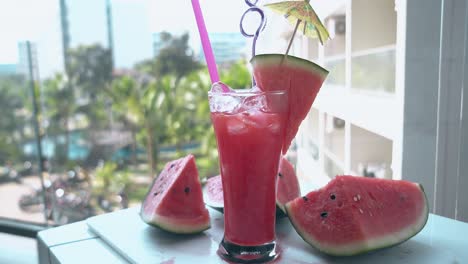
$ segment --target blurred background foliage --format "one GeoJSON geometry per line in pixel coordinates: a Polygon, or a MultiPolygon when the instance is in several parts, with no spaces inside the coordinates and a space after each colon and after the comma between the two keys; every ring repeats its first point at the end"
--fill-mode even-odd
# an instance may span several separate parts
{"type": "MultiPolygon", "coordinates": [[[[176,37],[164,32],[162,39],[167,44],[156,57],[136,64],[132,69],[113,71],[111,51],[99,45],[80,46],[68,51],[69,63],[65,71],[37,84],[42,143],[44,151],[43,157],[49,177],[66,172],[77,167],[86,172],[94,196],[102,200],[102,193],[126,193],[124,198],[136,203],[141,201],[153,179],[168,161],[190,153],[195,155],[201,179],[218,174],[218,158],[214,134],[211,124],[207,92],[210,88],[211,82],[207,71],[194,56],[189,46],[187,34],[176,37]]],[[[22,162],[32,160],[35,154],[33,130],[31,124],[31,98],[27,92],[28,82],[22,76],[0,76],[0,103],[6,110],[0,119],[0,165],[17,166],[22,162]]],[[[234,88],[244,88],[250,86],[251,78],[246,61],[240,61],[220,69],[220,76],[225,83],[234,88]]]]}

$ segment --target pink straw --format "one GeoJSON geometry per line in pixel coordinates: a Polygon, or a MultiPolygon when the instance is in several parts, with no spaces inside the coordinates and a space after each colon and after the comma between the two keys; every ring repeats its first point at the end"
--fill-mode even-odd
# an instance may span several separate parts
{"type": "MultiPolygon", "coordinates": [[[[192,0],[192,5],[196,20],[204,53],[212,83],[219,82],[219,77],[216,64],[211,45],[205,24],[203,16],[200,5],[198,0],[192,0]]],[[[229,91],[228,88],[223,85],[222,86],[225,92],[229,91]]]]}

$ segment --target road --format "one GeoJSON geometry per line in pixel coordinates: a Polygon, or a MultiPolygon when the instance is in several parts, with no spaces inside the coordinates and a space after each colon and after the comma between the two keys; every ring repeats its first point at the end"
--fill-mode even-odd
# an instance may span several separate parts
{"type": "Polygon", "coordinates": [[[30,194],[33,192],[33,188],[40,188],[40,179],[37,177],[31,176],[23,179],[23,183],[19,184],[15,182],[4,183],[0,184],[0,199],[2,206],[0,206],[0,217],[10,218],[25,221],[39,223],[45,223],[44,215],[42,211],[30,213],[31,212],[25,212],[20,209],[18,202],[21,196],[26,194],[30,194]]]}

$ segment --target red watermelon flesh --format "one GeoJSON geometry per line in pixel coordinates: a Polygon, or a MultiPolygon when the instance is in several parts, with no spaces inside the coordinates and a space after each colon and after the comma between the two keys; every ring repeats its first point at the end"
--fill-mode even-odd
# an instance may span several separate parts
{"type": "Polygon", "coordinates": [[[185,234],[200,232],[210,227],[210,219],[208,211],[204,204],[202,190],[193,154],[180,159],[168,162],[165,167],[154,181],[142,205],[140,215],[143,221],[149,224],[170,232],[185,234]]]}
{"type": "Polygon", "coordinates": [[[279,208],[285,213],[284,205],[288,202],[300,196],[300,189],[298,179],[296,175],[295,170],[293,166],[287,159],[283,157],[280,162],[278,175],[277,182],[277,188],[276,203],[279,208]]]}
{"type": "Polygon", "coordinates": [[[328,254],[340,256],[353,255],[376,249],[387,247],[400,243],[417,234],[424,226],[428,217],[428,205],[422,186],[412,182],[349,176],[337,176],[323,188],[296,199],[286,204],[286,209],[291,222],[301,237],[307,242],[319,250],[328,254]]]}
{"type": "Polygon", "coordinates": [[[289,110],[284,141],[282,151],[286,153],[299,128],[301,123],[307,115],[324,81],[328,74],[328,71],[314,63],[300,58],[288,55],[285,60],[284,54],[264,54],[256,55],[251,61],[253,68],[253,73],[256,83],[262,91],[288,90],[288,106],[289,110]]]}
{"type": "Polygon", "coordinates": [[[224,199],[222,182],[221,175],[217,175],[208,179],[206,185],[206,197],[205,201],[207,205],[221,212],[223,212],[224,206],[224,199]]]}
{"type": "MultiPolygon", "coordinates": [[[[280,162],[277,181],[276,206],[277,204],[276,213],[277,217],[285,216],[285,212],[284,205],[288,202],[300,196],[300,189],[298,180],[293,166],[287,159],[283,157],[280,162]]],[[[217,175],[217,176],[209,178],[205,187],[205,200],[207,205],[221,212],[224,210],[224,206],[222,180],[221,175],[217,175]]]]}

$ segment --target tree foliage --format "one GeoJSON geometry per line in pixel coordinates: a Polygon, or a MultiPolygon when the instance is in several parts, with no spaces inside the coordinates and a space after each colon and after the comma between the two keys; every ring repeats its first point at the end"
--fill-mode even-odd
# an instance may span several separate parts
{"type": "Polygon", "coordinates": [[[158,157],[159,143],[166,136],[160,131],[167,131],[164,127],[165,123],[161,121],[164,117],[167,104],[166,100],[170,87],[161,85],[162,81],[150,80],[145,80],[145,78],[133,78],[130,76],[124,76],[116,78],[112,84],[112,90],[111,94],[113,102],[113,109],[118,116],[119,120],[123,121],[138,130],[138,138],[143,145],[146,146],[148,161],[152,174],[155,172],[158,157]]]}
{"type": "MultiPolygon", "coordinates": [[[[202,177],[216,173],[218,168],[216,142],[211,123],[207,92],[210,88],[211,82],[207,71],[195,58],[189,46],[187,34],[177,37],[165,32],[161,36],[163,47],[155,58],[141,62],[131,70],[118,75],[113,75],[109,50],[98,45],[80,46],[69,51],[70,65],[68,75],[58,74],[43,82],[41,89],[41,103],[43,107],[43,118],[48,122],[47,133],[54,135],[66,135],[65,150],[68,154],[69,134],[73,129],[84,128],[88,131],[108,129],[112,130],[110,119],[121,129],[130,130],[135,140],[135,148],[145,149],[149,167],[153,176],[161,164],[160,149],[164,147],[175,147],[175,158],[187,153],[187,144],[198,146],[195,152],[202,177]]],[[[0,103],[16,111],[10,111],[0,119],[0,145],[4,146],[12,140],[1,135],[22,126],[17,122],[24,122],[16,114],[28,109],[27,102],[20,96],[12,93],[13,89],[2,89],[6,84],[0,82],[0,103]]],[[[251,77],[244,61],[238,61],[229,68],[220,70],[220,77],[225,83],[234,88],[244,88],[250,86],[251,77]]]]}
{"type": "Polygon", "coordinates": [[[92,97],[96,96],[104,86],[108,85],[112,78],[112,60],[110,50],[103,47],[97,44],[89,46],[78,46],[77,48],[69,50],[70,69],[69,78],[73,86],[85,95],[92,97]],[[80,88],[76,88],[77,85],[80,88]]]}
{"type": "Polygon", "coordinates": [[[29,102],[27,101],[30,97],[28,96],[26,88],[27,88],[25,79],[20,76],[16,76],[4,76],[0,78],[0,105],[2,110],[2,115],[0,119],[0,166],[7,161],[16,160],[22,158],[21,148],[21,144],[29,136],[26,132],[29,119],[31,118],[30,113],[28,110],[29,102]]]}
{"type": "Polygon", "coordinates": [[[106,127],[108,119],[106,105],[108,102],[108,96],[105,92],[108,88],[112,80],[112,57],[109,49],[104,48],[97,44],[87,46],[79,46],[69,51],[70,67],[68,87],[71,89],[74,97],[78,103],[77,113],[80,113],[87,117],[89,124],[96,129],[106,127]]]}
{"type": "Polygon", "coordinates": [[[167,32],[163,32],[161,35],[162,47],[157,56],[152,60],[148,60],[136,65],[136,69],[142,71],[149,73],[155,77],[160,78],[167,75],[173,75],[178,80],[196,70],[201,68],[201,64],[196,60],[190,47],[188,41],[190,36],[186,33],[178,37],[173,36],[167,32]]]}

